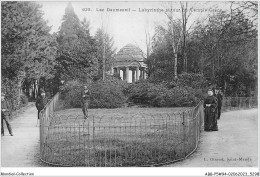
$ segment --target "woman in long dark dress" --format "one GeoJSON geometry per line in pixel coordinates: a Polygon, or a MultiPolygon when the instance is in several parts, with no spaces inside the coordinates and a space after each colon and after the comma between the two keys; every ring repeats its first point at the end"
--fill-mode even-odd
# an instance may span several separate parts
{"type": "Polygon", "coordinates": [[[204,101],[204,109],[205,113],[204,118],[204,130],[207,131],[217,131],[218,129],[218,127],[216,127],[216,122],[215,124],[217,105],[217,98],[212,94],[214,93],[212,89],[209,89],[208,91],[208,95],[206,99],[204,101]]]}

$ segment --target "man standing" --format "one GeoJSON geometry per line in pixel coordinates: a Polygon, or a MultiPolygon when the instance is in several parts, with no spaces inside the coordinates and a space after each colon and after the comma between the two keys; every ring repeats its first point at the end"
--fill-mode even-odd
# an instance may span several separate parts
{"type": "Polygon", "coordinates": [[[41,96],[39,97],[38,98],[36,102],[36,107],[38,111],[38,120],[40,117],[39,116],[40,112],[45,106],[48,102],[48,99],[46,97],[45,92],[43,89],[41,92],[41,96]]]}
{"type": "Polygon", "coordinates": [[[88,108],[90,100],[90,90],[89,92],[88,87],[85,83],[84,88],[81,93],[81,97],[82,109],[84,115],[84,119],[87,119],[88,113],[88,108]]]}
{"type": "Polygon", "coordinates": [[[215,89],[215,94],[218,101],[218,105],[217,109],[218,109],[217,119],[220,119],[221,111],[223,97],[220,92],[220,89],[218,88],[215,89]]]}
{"type": "Polygon", "coordinates": [[[10,109],[10,106],[6,100],[5,99],[5,94],[3,93],[1,93],[1,135],[4,136],[4,128],[3,123],[5,120],[6,125],[10,135],[13,136],[12,130],[11,126],[9,122],[10,115],[11,113],[9,107],[10,109]]]}
{"type": "Polygon", "coordinates": [[[208,90],[208,95],[206,99],[204,101],[204,108],[205,112],[204,121],[204,130],[207,131],[218,131],[216,116],[217,104],[217,99],[213,94],[213,90],[211,89],[208,90]]]}

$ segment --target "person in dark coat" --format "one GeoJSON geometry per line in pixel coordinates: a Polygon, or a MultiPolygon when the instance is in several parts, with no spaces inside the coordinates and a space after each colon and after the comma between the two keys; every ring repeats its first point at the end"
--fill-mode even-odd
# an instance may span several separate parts
{"type": "MultiPolygon", "coordinates": [[[[217,108],[215,110],[215,117],[213,119],[213,128],[216,132],[218,129],[217,123],[218,109],[218,105],[217,108]]],[[[217,100],[217,104],[218,104],[218,100],[216,94],[216,88],[214,87],[212,88],[213,92],[213,95],[216,99],[217,100]]]]}
{"type": "Polygon", "coordinates": [[[216,88],[215,90],[215,94],[218,101],[218,109],[217,107],[218,110],[217,119],[220,119],[222,104],[223,96],[221,94],[219,88],[216,88]]]}
{"type": "Polygon", "coordinates": [[[36,102],[36,107],[38,111],[38,120],[40,117],[40,112],[45,106],[48,102],[48,98],[47,100],[45,92],[44,90],[41,90],[41,94],[38,98],[36,102]]]}
{"type": "Polygon", "coordinates": [[[10,135],[13,136],[12,130],[11,126],[9,122],[10,114],[11,116],[10,106],[6,100],[5,99],[5,94],[3,93],[1,93],[1,135],[4,136],[4,128],[3,124],[5,120],[5,123],[9,132],[10,135]]]}
{"type": "Polygon", "coordinates": [[[81,97],[82,109],[84,115],[84,119],[87,119],[88,113],[88,108],[90,100],[90,91],[88,90],[88,86],[86,85],[84,85],[84,88],[81,93],[81,97]]]}
{"type": "Polygon", "coordinates": [[[212,89],[209,89],[208,91],[208,95],[204,101],[204,109],[205,113],[204,118],[204,130],[207,131],[218,131],[218,129],[216,119],[217,102],[217,98],[213,95],[214,93],[212,89]]]}

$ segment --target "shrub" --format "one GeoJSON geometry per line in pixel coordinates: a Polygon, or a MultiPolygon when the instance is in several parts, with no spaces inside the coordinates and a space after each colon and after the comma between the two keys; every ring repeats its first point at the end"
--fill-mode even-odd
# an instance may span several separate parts
{"type": "MultiPolygon", "coordinates": [[[[116,78],[112,77],[104,81],[101,80],[93,82],[94,83],[90,84],[89,89],[91,93],[90,99],[90,103],[89,107],[92,108],[116,108],[122,106],[126,101],[126,97],[124,93],[126,93],[127,92],[128,84],[116,78]]],[[[62,97],[61,97],[64,101],[64,106],[65,108],[72,107],[77,108],[81,107],[81,97],[82,85],[83,84],[78,81],[75,80],[67,82],[67,83],[64,88],[64,90],[62,93],[62,97]]]]}
{"type": "Polygon", "coordinates": [[[129,97],[129,99],[135,103],[140,104],[145,104],[149,106],[160,107],[172,107],[189,106],[193,106],[197,104],[203,97],[202,91],[198,89],[198,90],[192,88],[187,86],[176,86],[172,88],[168,88],[166,84],[156,84],[150,83],[146,81],[142,81],[136,83],[132,85],[130,90],[131,90],[129,97]]]}
{"type": "Polygon", "coordinates": [[[126,82],[121,80],[122,79],[117,77],[111,76],[106,76],[106,82],[110,83],[120,89],[125,95],[129,94],[129,83],[126,82]]]}
{"type": "Polygon", "coordinates": [[[146,81],[140,81],[138,82],[137,82],[133,84],[129,87],[129,100],[133,101],[134,103],[149,104],[149,97],[148,92],[149,88],[150,88],[154,85],[146,81]]]}
{"type": "Polygon", "coordinates": [[[196,89],[204,89],[204,88],[205,86],[205,89],[208,84],[205,77],[201,74],[189,73],[183,73],[178,76],[178,85],[181,86],[186,86],[196,89]]]}
{"type": "Polygon", "coordinates": [[[112,81],[99,81],[94,83],[93,83],[90,90],[91,92],[91,98],[90,107],[93,108],[115,108],[120,107],[126,102],[126,98],[124,94],[121,86],[116,84],[112,81]]]}
{"type": "Polygon", "coordinates": [[[61,94],[61,99],[65,100],[64,101],[64,108],[68,108],[72,107],[77,108],[81,107],[81,101],[80,103],[81,97],[80,95],[81,91],[82,83],[76,80],[71,80],[73,81],[69,81],[65,84],[64,89],[61,94]]]}

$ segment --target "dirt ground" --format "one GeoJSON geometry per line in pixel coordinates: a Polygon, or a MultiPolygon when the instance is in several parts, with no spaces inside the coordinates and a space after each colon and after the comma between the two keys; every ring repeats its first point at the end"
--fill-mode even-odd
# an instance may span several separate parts
{"type": "Polygon", "coordinates": [[[10,121],[13,131],[14,136],[10,136],[6,127],[4,124],[5,132],[5,136],[1,136],[1,167],[36,167],[40,165],[39,158],[39,127],[40,126],[36,127],[37,119],[37,111],[34,103],[29,103],[26,110],[25,109],[11,121],[10,121]]]}
{"type": "MultiPolygon", "coordinates": [[[[212,167],[252,167],[257,166],[258,156],[257,157],[258,134],[257,109],[247,110],[235,111],[223,113],[219,122],[219,127],[220,131],[216,132],[202,132],[200,145],[195,153],[185,160],[167,166],[170,167],[205,167],[203,166],[212,167]]],[[[10,136],[7,131],[5,124],[5,136],[1,137],[1,167],[42,167],[47,166],[39,160],[39,127],[36,127],[37,117],[37,111],[33,103],[29,103],[29,107],[19,114],[11,123],[13,130],[14,136],[10,136]]]]}
{"type": "Polygon", "coordinates": [[[223,113],[220,120],[218,121],[219,131],[215,132],[206,132],[202,131],[199,147],[195,153],[186,159],[182,161],[166,166],[169,167],[258,167],[258,122],[257,109],[252,109],[250,110],[244,110],[227,112],[223,113]]]}

